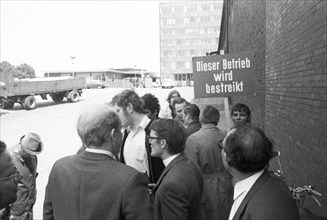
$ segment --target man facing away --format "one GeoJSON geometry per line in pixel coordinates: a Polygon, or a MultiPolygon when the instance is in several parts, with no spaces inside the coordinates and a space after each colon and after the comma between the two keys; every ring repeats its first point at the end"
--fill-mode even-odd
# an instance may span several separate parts
{"type": "Polygon", "coordinates": [[[148,137],[152,150],[151,155],[162,159],[166,167],[154,188],[154,220],[201,220],[200,204],[202,189],[202,174],[196,162],[186,157],[183,152],[184,151],[186,136],[185,129],[181,123],[172,119],[157,119],[151,125],[151,131],[148,137]]]}
{"type": "Polygon", "coordinates": [[[182,121],[186,129],[187,137],[196,132],[200,129],[202,125],[201,124],[199,121],[200,110],[196,104],[189,104],[185,106],[182,112],[182,121]]]}
{"type": "Polygon", "coordinates": [[[6,210],[2,210],[2,209],[7,207],[12,203],[16,201],[17,197],[17,193],[18,181],[21,176],[15,167],[9,152],[8,152],[6,148],[6,144],[4,142],[0,141],[0,199],[0,208],[1,212],[0,213],[0,218],[6,217],[5,214],[6,210]]]}
{"type": "Polygon", "coordinates": [[[116,156],[119,152],[122,138],[121,131],[121,122],[119,117],[115,111],[107,105],[95,105],[80,114],[77,123],[77,131],[83,145],[87,148],[78,154],[59,159],[54,165],[50,174],[47,186],[46,191],[43,209],[43,219],[87,219],[92,220],[99,219],[122,220],[120,219],[138,220],[144,220],[152,219],[149,194],[145,177],[134,169],[115,160],[116,156]]]}
{"type": "Polygon", "coordinates": [[[33,207],[36,201],[36,179],[38,175],[37,170],[37,163],[38,165],[37,155],[43,151],[43,144],[38,134],[30,132],[20,138],[20,142],[16,145],[9,149],[15,166],[20,173],[22,178],[19,181],[18,188],[17,199],[10,207],[10,219],[15,219],[19,220],[28,219],[33,219],[33,207]]]}
{"type": "Polygon", "coordinates": [[[154,96],[154,95],[150,93],[146,93],[146,94],[142,96],[142,100],[144,101],[144,109],[146,113],[148,118],[153,121],[154,120],[159,118],[159,113],[161,108],[159,102],[158,98],[154,96]]]}
{"type": "Polygon", "coordinates": [[[146,172],[149,176],[150,183],[156,183],[162,172],[164,168],[162,161],[158,158],[151,157],[151,151],[150,144],[147,142],[146,137],[150,130],[149,128],[151,120],[147,117],[144,108],[144,104],[142,99],[138,95],[135,91],[131,90],[125,90],[112,98],[111,104],[119,115],[122,122],[122,126],[125,128],[125,132],[122,144],[120,155],[120,161],[125,164],[130,166],[143,173],[146,172]]]}
{"type": "Polygon", "coordinates": [[[231,129],[220,146],[222,150],[222,154],[224,165],[233,178],[234,188],[234,201],[229,215],[229,219],[265,220],[265,219],[294,220],[299,220],[298,211],[295,202],[285,182],[278,177],[266,171],[266,167],[273,155],[273,147],[272,143],[260,129],[249,125],[235,127],[231,129]]]}

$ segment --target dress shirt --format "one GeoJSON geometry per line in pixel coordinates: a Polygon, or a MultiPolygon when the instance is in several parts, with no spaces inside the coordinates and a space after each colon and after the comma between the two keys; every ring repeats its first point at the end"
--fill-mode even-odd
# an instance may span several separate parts
{"type": "Polygon", "coordinates": [[[115,155],[111,152],[106,150],[101,149],[87,148],[86,147],[85,151],[93,153],[103,154],[107,155],[113,159],[116,160],[116,159],[115,155]]]}
{"type": "Polygon", "coordinates": [[[132,129],[128,128],[129,132],[124,145],[124,151],[123,151],[125,163],[130,166],[134,168],[140,172],[144,172],[145,170],[148,174],[149,172],[147,154],[145,145],[146,135],[145,129],[148,124],[150,120],[145,114],[142,120],[138,126],[134,129],[132,129]]]}
{"type": "Polygon", "coordinates": [[[246,195],[259,177],[261,176],[264,171],[265,170],[262,170],[245,179],[241,181],[236,183],[234,187],[234,196],[233,200],[234,200],[230,213],[229,218],[229,220],[232,220],[236,212],[246,195]]]}
{"type": "Polygon", "coordinates": [[[166,168],[168,166],[171,161],[177,157],[180,153],[179,153],[174,155],[170,157],[169,157],[164,160],[163,161],[163,162],[166,168]]]}

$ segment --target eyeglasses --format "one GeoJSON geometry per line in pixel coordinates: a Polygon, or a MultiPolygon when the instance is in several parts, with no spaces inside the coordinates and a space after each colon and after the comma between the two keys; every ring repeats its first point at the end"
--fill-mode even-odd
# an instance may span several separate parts
{"type": "Polygon", "coordinates": [[[223,143],[223,139],[219,141],[218,144],[219,148],[222,150],[224,150],[223,143]]]}
{"type": "Polygon", "coordinates": [[[14,169],[15,174],[12,175],[4,178],[1,178],[0,181],[6,180],[12,178],[14,178],[14,180],[17,184],[18,182],[21,178],[21,174],[20,173],[15,166],[14,169]]]}
{"type": "Polygon", "coordinates": [[[160,137],[155,137],[148,135],[147,138],[149,142],[153,140],[154,139],[165,139],[160,137]]]}

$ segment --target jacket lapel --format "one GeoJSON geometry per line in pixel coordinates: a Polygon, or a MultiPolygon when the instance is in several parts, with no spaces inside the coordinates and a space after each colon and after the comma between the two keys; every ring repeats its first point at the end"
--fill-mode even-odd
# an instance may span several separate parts
{"type": "Polygon", "coordinates": [[[269,178],[270,177],[265,170],[264,172],[257,180],[251,188],[243,200],[236,212],[233,218],[234,219],[240,219],[241,214],[243,214],[245,209],[245,208],[250,200],[253,196],[269,178]]]}
{"type": "Polygon", "coordinates": [[[154,188],[154,192],[156,191],[162,181],[164,177],[170,170],[174,165],[185,159],[185,155],[182,153],[178,156],[168,164],[169,165],[165,168],[157,182],[154,188]]]}

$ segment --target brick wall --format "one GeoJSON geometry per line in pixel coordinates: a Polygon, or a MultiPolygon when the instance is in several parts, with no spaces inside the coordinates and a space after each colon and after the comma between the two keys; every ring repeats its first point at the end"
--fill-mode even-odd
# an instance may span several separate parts
{"type": "Polygon", "coordinates": [[[249,97],[232,97],[232,103],[241,102],[248,104],[253,113],[253,124],[264,129],[268,136],[274,140],[275,145],[281,152],[281,161],[287,182],[296,186],[311,184],[324,195],[320,200],[322,207],[318,207],[312,199],[307,198],[305,206],[319,215],[327,216],[326,198],[327,194],[327,149],[327,58],[327,21],[326,16],[327,0],[290,0],[286,1],[231,0],[228,27],[228,53],[233,53],[245,51],[255,51],[256,70],[254,78],[256,85],[256,95],[249,97]]]}

